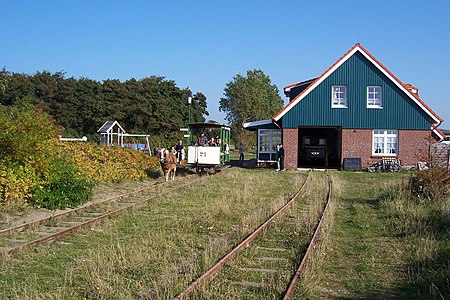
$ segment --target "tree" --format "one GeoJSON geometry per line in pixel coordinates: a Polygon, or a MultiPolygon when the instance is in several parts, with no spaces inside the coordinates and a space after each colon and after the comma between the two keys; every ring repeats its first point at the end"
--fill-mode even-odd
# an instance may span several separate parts
{"type": "Polygon", "coordinates": [[[208,115],[205,95],[200,92],[194,93],[188,88],[180,89],[173,80],[168,80],[160,76],[151,76],[138,80],[133,78],[123,82],[116,79],[108,79],[101,82],[87,78],[65,78],[65,72],[57,72],[53,74],[47,71],[37,72],[32,75],[13,73],[3,68],[0,72],[0,104],[9,106],[17,104],[31,104],[38,107],[53,117],[58,124],[64,127],[63,135],[71,137],[85,135],[94,142],[97,138],[97,130],[106,120],[116,120],[130,133],[148,133],[154,138],[161,138],[167,145],[176,143],[180,136],[179,128],[185,127],[188,121],[188,113],[190,108],[192,122],[204,122],[204,115],[208,115]],[[188,96],[192,96],[192,103],[189,108],[187,101],[188,96]]]}
{"type": "Polygon", "coordinates": [[[235,142],[253,143],[255,140],[249,140],[250,136],[243,131],[242,125],[246,122],[270,118],[283,107],[283,101],[279,94],[278,88],[273,84],[268,76],[261,70],[256,69],[247,71],[247,76],[243,76],[238,74],[234,77],[232,81],[228,82],[224,90],[224,97],[220,99],[220,103],[219,110],[226,112],[226,120],[230,123],[233,133],[232,135],[235,142]]]}

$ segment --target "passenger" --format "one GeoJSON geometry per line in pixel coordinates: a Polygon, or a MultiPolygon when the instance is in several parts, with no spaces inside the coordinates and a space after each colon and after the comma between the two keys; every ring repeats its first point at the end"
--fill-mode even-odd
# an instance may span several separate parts
{"type": "Polygon", "coordinates": [[[217,146],[216,142],[214,138],[215,137],[211,137],[209,144],[209,146],[217,146]]]}
{"type": "Polygon", "coordinates": [[[219,148],[221,144],[221,140],[219,136],[216,136],[216,140],[215,138],[216,142],[216,146],[219,146],[219,148]]]}
{"type": "Polygon", "coordinates": [[[177,160],[179,164],[181,161],[181,152],[184,148],[182,144],[182,141],[180,140],[175,148],[175,149],[177,153],[177,160]]]}
{"type": "Polygon", "coordinates": [[[208,140],[204,133],[201,133],[197,140],[195,144],[197,146],[207,146],[208,144],[208,140]]]}

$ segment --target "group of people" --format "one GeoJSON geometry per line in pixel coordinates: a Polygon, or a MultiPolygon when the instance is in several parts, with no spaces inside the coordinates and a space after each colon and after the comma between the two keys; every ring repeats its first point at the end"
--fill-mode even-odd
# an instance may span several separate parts
{"type": "Polygon", "coordinates": [[[203,133],[201,133],[198,137],[195,143],[195,146],[220,146],[221,144],[221,140],[219,136],[213,137],[210,138],[212,139],[208,139],[206,135],[203,133]]]}

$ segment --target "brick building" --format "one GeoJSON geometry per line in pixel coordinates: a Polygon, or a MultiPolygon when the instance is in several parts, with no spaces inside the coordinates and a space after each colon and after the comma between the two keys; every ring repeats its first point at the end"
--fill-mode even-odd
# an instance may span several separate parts
{"type": "Polygon", "coordinates": [[[437,128],[443,121],[419,96],[418,89],[412,85],[403,83],[359,43],[354,46],[322,74],[318,77],[286,86],[283,91],[290,101],[272,119],[252,122],[244,124],[244,129],[257,131],[258,160],[267,162],[274,161],[276,144],[282,142],[285,150],[285,164],[287,169],[295,169],[299,167],[323,167],[340,168],[345,158],[360,158],[363,169],[384,157],[400,158],[402,165],[414,165],[420,160],[425,160],[429,153],[430,145],[443,140],[446,136],[437,128]]]}

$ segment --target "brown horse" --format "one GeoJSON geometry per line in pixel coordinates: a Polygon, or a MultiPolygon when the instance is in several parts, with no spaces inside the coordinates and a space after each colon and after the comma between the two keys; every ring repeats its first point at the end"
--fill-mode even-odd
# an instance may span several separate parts
{"type": "Polygon", "coordinates": [[[171,153],[167,150],[166,150],[162,153],[161,162],[160,160],[161,166],[161,167],[164,173],[165,181],[168,181],[169,177],[169,175],[173,181],[175,177],[177,163],[177,159],[176,156],[171,153]]]}

